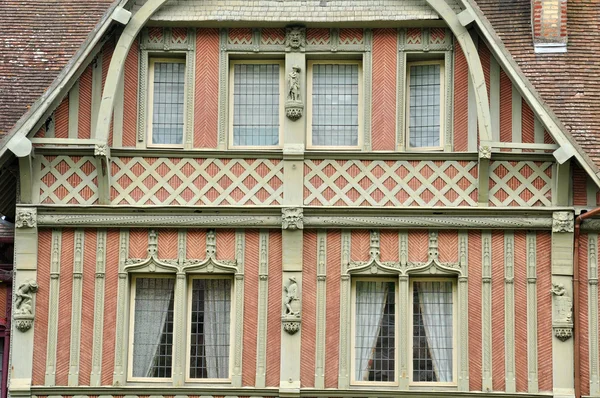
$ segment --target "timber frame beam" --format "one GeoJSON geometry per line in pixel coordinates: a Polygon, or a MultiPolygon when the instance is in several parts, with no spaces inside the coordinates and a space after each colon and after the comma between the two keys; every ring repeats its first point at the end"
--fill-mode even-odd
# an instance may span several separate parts
{"type": "Polygon", "coordinates": [[[478,127],[481,145],[479,152],[478,197],[479,206],[487,206],[488,202],[488,192],[489,164],[491,156],[491,149],[488,143],[492,141],[492,127],[489,102],[483,69],[477,48],[471,36],[465,26],[475,18],[468,9],[457,15],[444,0],[426,0],[427,4],[443,18],[453,33],[460,45],[467,61],[470,79],[473,85],[476,104],[478,127]]]}

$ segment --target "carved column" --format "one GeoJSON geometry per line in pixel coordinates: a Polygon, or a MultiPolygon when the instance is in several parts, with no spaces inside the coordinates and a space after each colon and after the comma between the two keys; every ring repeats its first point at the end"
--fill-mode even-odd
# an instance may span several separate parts
{"type": "Polygon", "coordinates": [[[553,368],[553,390],[555,396],[568,397],[574,396],[574,349],[572,336],[573,330],[572,311],[573,257],[574,216],[572,212],[554,212],[553,216],[552,235],[552,279],[553,289],[547,294],[552,294],[553,309],[552,320],[554,337],[552,346],[553,368]]]}
{"type": "Polygon", "coordinates": [[[18,355],[12,355],[12,364],[9,395],[15,397],[32,395],[30,390],[32,379],[33,355],[35,320],[36,294],[38,287],[36,283],[37,271],[37,254],[38,246],[37,213],[35,208],[17,207],[16,212],[16,219],[14,237],[14,269],[16,273],[14,278],[13,315],[14,320],[11,335],[13,347],[18,347],[18,355]]]}
{"type": "Polygon", "coordinates": [[[303,168],[306,128],[306,111],[304,107],[306,96],[306,59],[305,55],[306,31],[303,26],[291,26],[286,29],[285,80],[285,114],[283,125],[284,193],[282,215],[283,275],[278,277],[283,277],[281,345],[280,372],[280,396],[299,395],[300,383],[300,372],[302,297],[303,204],[303,168]]]}

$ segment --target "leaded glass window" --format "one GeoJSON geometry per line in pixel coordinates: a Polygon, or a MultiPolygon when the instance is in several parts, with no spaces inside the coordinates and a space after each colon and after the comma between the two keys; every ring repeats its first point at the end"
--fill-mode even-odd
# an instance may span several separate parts
{"type": "Polygon", "coordinates": [[[151,60],[152,78],[152,107],[151,142],[154,145],[171,145],[178,146],[183,145],[185,82],[185,72],[186,66],[184,60],[175,59],[171,60],[151,60]]]}
{"type": "Polygon", "coordinates": [[[427,63],[421,63],[409,64],[408,117],[408,130],[409,146],[412,148],[436,148],[441,147],[441,113],[442,109],[441,92],[442,87],[441,76],[441,63],[437,62],[433,63],[429,62],[427,63]]]}

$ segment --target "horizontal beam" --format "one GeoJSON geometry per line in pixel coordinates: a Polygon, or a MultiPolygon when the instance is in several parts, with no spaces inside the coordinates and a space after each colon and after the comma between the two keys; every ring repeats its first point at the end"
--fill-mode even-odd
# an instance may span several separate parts
{"type": "Polygon", "coordinates": [[[59,145],[70,146],[90,146],[92,147],[97,144],[101,144],[101,140],[91,139],[87,139],[65,138],[32,138],[31,141],[33,144],[46,145],[54,145],[61,146],[59,145]]]}
{"type": "Polygon", "coordinates": [[[525,149],[534,150],[557,150],[560,146],[556,144],[551,144],[529,143],[522,143],[494,142],[490,142],[488,145],[493,148],[525,149]]]}

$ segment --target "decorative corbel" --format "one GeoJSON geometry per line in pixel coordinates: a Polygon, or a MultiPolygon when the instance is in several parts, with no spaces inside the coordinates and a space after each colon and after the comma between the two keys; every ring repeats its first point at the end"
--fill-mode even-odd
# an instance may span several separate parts
{"type": "Polygon", "coordinates": [[[16,209],[16,213],[15,228],[33,228],[37,227],[37,208],[22,208],[20,207],[16,209]]]}
{"type": "Polygon", "coordinates": [[[94,149],[94,154],[96,161],[96,167],[98,175],[98,190],[99,204],[105,205],[110,204],[110,178],[111,180],[110,171],[110,148],[107,143],[96,143],[94,149]]]}
{"type": "Polygon", "coordinates": [[[566,290],[562,284],[554,284],[553,282],[551,292],[553,296],[553,330],[556,337],[563,342],[572,337],[573,329],[572,304],[573,306],[572,298],[567,296],[566,290]]]}
{"type": "Polygon", "coordinates": [[[553,214],[552,233],[574,233],[574,214],[571,212],[554,212],[553,214]]]}
{"type": "Polygon", "coordinates": [[[33,280],[29,280],[20,285],[15,294],[15,306],[14,315],[15,325],[18,330],[24,333],[32,327],[35,315],[33,298],[33,294],[38,291],[38,284],[33,280]]]}
{"type": "Polygon", "coordinates": [[[296,229],[300,230],[304,228],[303,219],[303,209],[300,207],[287,207],[282,209],[282,229],[296,230],[296,229]]]}
{"type": "Polygon", "coordinates": [[[294,334],[299,331],[301,322],[301,304],[299,296],[299,287],[296,278],[293,276],[288,279],[288,284],[284,288],[285,294],[283,302],[283,308],[282,323],[285,331],[290,334],[294,334]]]}
{"type": "Polygon", "coordinates": [[[286,52],[297,51],[304,52],[306,45],[306,28],[301,26],[294,26],[286,28],[286,38],[285,42],[286,52]]]}

